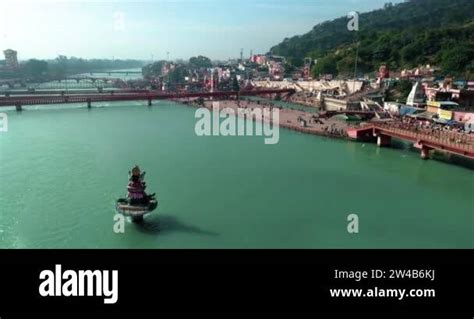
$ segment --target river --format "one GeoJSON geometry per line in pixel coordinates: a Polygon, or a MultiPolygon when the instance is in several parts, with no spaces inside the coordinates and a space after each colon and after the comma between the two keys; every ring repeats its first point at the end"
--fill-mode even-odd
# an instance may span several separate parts
{"type": "Polygon", "coordinates": [[[98,104],[89,111],[84,105],[28,107],[22,112],[8,111],[9,131],[0,134],[0,248],[473,248],[474,174],[469,169],[432,160],[422,161],[416,152],[387,148],[379,149],[374,145],[329,139],[281,129],[279,144],[265,145],[262,137],[200,137],[195,134],[195,109],[174,102],[160,101],[149,108],[142,102],[123,102],[98,104]],[[123,234],[114,233],[114,201],[125,194],[128,169],[138,163],[147,173],[146,179],[149,191],[158,193],[159,207],[141,226],[127,222],[123,234]],[[347,227],[349,214],[357,214],[359,218],[359,234],[348,234],[347,227]]]}

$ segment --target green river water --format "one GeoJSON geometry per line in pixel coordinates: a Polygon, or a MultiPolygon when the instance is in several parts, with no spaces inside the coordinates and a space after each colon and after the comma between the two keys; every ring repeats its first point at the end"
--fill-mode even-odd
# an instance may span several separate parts
{"type": "Polygon", "coordinates": [[[262,137],[198,137],[195,133],[195,109],[172,102],[161,101],[148,108],[143,102],[103,103],[89,110],[82,105],[31,107],[20,113],[8,111],[9,131],[0,135],[0,248],[474,248],[474,174],[470,169],[432,160],[422,161],[416,152],[389,148],[379,149],[374,145],[335,140],[280,129],[280,139],[277,145],[265,145],[262,137]],[[157,193],[160,205],[140,226],[127,221],[123,235],[114,233],[114,201],[125,194],[128,169],[138,163],[147,173],[148,190],[157,193]],[[348,214],[357,214],[359,218],[359,234],[347,233],[348,214]]]}

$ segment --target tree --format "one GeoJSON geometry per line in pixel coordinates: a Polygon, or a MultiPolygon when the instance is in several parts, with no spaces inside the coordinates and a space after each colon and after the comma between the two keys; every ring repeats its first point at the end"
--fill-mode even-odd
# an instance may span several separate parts
{"type": "Polygon", "coordinates": [[[35,78],[35,77],[39,77],[43,75],[47,74],[48,68],[48,63],[45,61],[35,59],[31,59],[25,63],[23,67],[24,69],[24,74],[27,76],[35,78]]]}
{"type": "Polygon", "coordinates": [[[408,67],[412,67],[417,65],[420,61],[420,58],[423,54],[423,49],[422,45],[418,42],[414,42],[414,43],[408,45],[404,47],[401,51],[401,55],[403,64],[408,67]]]}
{"type": "Polygon", "coordinates": [[[289,77],[293,74],[292,73],[296,71],[296,66],[293,64],[286,62],[284,66],[284,70],[285,70],[284,75],[285,77],[289,77]]]}
{"type": "Polygon", "coordinates": [[[355,67],[355,51],[353,55],[349,55],[344,58],[340,59],[337,63],[337,72],[340,74],[349,75],[353,76],[354,71],[355,67]]]}
{"type": "Polygon", "coordinates": [[[441,66],[444,72],[454,74],[458,74],[465,70],[474,59],[474,48],[463,45],[454,46],[446,50],[442,51],[441,56],[441,66]]]}
{"type": "Polygon", "coordinates": [[[360,14],[360,20],[365,21],[357,33],[347,31],[347,17],[342,17],[316,25],[312,30],[305,34],[288,38],[270,49],[270,53],[285,56],[290,64],[296,67],[301,63],[301,59],[309,56],[314,59],[318,59],[320,63],[313,68],[313,75],[338,71],[347,72],[350,60],[351,50],[356,39],[360,43],[359,50],[359,56],[364,65],[359,68],[363,70],[376,70],[381,63],[387,63],[393,68],[410,68],[427,63],[442,66],[458,72],[467,72],[471,61],[473,60],[471,50],[474,46],[474,25],[472,21],[472,12],[474,12],[474,0],[409,0],[405,2],[394,4],[387,3],[382,9],[360,14]],[[454,48],[458,46],[459,50],[455,52],[454,48]]]}
{"type": "Polygon", "coordinates": [[[142,73],[145,79],[146,78],[158,77],[162,75],[162,70],[163,66],[168,62],[161,60],[147,65],[142,68],[142,73]]]}
{"type": "Polygon", "coordinates": [[[239,82],[236,75],[235,77],[234,75],[232,82],[232,90],[235,91],[240,91],[240,86],[239,82]]]}
{"type": "Polygon", "coordinates": [[[210,59],[208,57],[202,56],[201,55],[197,57],[192,57],[189,59],[189,63],[191,67],[196,68],[208,68],[212,67],[212,63],[210,59]]]}
{"type": "Polygon", "coordinates": [[[67,75],[68,67],[68,59],[67,57],[63,55],[59,55],[55,60],[50,66],[50,73],[54,75],[54,76],[63,77],[67,75]]]}
{"type": "Polygon", "coordinates": [[[337,72],[337,63],[336,59],[334,55],[329,55],[317,60],[317,62],[312,69],[312,73],[313,77],[317,77],[321,74],[336,74],[337,72]]]}
{"type": "Polygon", "coordinates": [[[392,89],[386,91],[385,96],[385,100],[388,101],[392,101],[397,100],[402,101],[406,101],[407,98],[412,89],[413,85],[409,80],[400,80],[402,81],[397,81],[394,85],[392,89]]]}
{"type": "Polygon", "coordinates": [[[181,84],[185,82],[185,77],[189,75],[189,73],[187,69],[182,65],[177,65],[174,69],[170,70],[167,76],[168,76],[168,80],[170,84],[177,85],[181,84]]]}

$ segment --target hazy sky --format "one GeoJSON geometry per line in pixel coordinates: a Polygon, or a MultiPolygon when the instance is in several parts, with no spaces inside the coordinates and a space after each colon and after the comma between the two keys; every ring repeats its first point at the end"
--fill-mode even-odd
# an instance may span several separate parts
{"type": "MultiPolygon", "coordinates": [[[[171,59],[184,58],[200,54],[216,59],[226,59],[230,57],[239,57],[241,47],[247,57],[252,48],[254,53],[263,53],[286,37],[304,33],[320,22],[346,15],[351,11],[366,11],[382,7],[387,0],[192,0],[151,0],[145,1],[103,0],[0,0],[0,49],[12,48],[19,52],[19,59],[40,58],[55,58],[58,54],[87,58],[125,58],[148,59],[165,59],[168,51],[171,59]]],[[[394,4],[400,0],[392,0],[394,4]]]]}

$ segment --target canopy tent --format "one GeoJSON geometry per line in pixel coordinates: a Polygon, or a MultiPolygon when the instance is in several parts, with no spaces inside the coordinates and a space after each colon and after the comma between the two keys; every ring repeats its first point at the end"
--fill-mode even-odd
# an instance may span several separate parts
{"type": "Polygon", "coordinates": [[[453,120],[449,120],[440,118],[436,118],[432,120],[436,123],[437,123],[445,125],[447,125],[451,126],[457,124],[457,122],[453,120]]]}
{"type": "Polygon", "coordinates": [[[413,114],[420,109],[417,108],[412,106],[406,105],[401,105],[399,109],[399,115],[402,116],[407,116],[413,114]]]}
{"type": "Polygon", "coordinates": [[[361,121],[361,117],[358,115],[349,114],[351,115],[342,114],[339,114],[331,117],[331,119],[333,119],[341,121],[361,121]]]}
{"type": "Polygon", "coordinates": [[[432,119],[438,116],[436,113],[426,111],[421,113],[416,114],[412,114],[408,116],[418,119],[427,120],[434,120],[432,119]]]}

